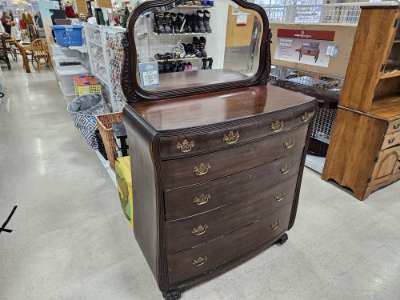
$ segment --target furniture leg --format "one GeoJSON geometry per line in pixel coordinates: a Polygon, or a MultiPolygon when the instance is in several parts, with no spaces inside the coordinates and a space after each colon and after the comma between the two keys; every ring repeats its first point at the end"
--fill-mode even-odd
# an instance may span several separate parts
{"type": "Polygon", "coordinates": [[[166,292],[163,292],[163,296],[165,300],[176,300],[181,298],[181,291],[180,291],[176,289],[175,290],[171,290],[166,292]]]}
{"type": "Polygon", "coordinates": [[[288,240],[288,236],[287,233],[285,233],[277,240],[276,244],[281,245],[283,245],[288,240]]]}

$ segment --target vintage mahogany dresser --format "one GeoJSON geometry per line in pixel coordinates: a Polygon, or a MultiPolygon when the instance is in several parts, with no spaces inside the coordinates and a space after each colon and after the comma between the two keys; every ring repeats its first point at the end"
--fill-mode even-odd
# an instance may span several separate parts
{"type": "MultiPolygon", "coordinates": [[[[137,54],[133,33],[136,20],[141,14],[154,7],[171,8],[177,1],[146,1],[133,12],[127,29],[125,58],[122,85],[129,104],[124,109],[124,120],[129,139],[134,191],[134,234],[166,300],[179,299],[182,290],[224,272],[276,243],[284,243],[287,239],[286,231],[292,227],[295,220],[310,125],[315,109],[315,101],[310,97],[267,84],[270,69],[269,34],[268,20],[263,9],[256,5],[239,0],[232,2],[258,14],[263,25],[258,68],[254,75],[247,77],[241,73],[228,70],[210,70],[174,73],[169,82],[160,82],[160,86],[170,86],[174,81],[177,88],[172,90],[159,89],[147,90],[139,83],[137,72],[137,54]]],[[[170,79],[160,76],[160,81],[170,79]]]]}

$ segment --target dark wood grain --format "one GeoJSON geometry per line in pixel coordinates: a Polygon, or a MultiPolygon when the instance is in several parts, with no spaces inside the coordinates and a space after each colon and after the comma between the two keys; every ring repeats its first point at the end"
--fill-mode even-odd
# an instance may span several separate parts
{"type": "Polygon", "coordinates": [[[130,143],[133,147],[129,147],[128,151],[131,159],[132,180],[134,184],[133,195],[134,199],[150,199],[150,201],[134,201],[134,216],[135,224],[134,229],[135,237],[144,254],[145,257],[155,277],[159,280],[162,275],[159,269],[158,258],[160,254],[159,239],[159,225],[157,221],[159,217],[160,209],[157,199],[159,193],[158,188],[158,181],[157,166],[152,163],[152,141],[156,133],[150,127],[143,123],[142,124],[140,119],[130,118],[129,112],[125,111],[123,120],[125,124],[130,143]]]}
{"type": "MultiPolygon", "coordinates": [[[[179,189],[164,193],[165,198],[166,216],[167,220],[174,220],[184,218],[216,209],[242,201],[250,197],[263,198],[273,187],[278,185],[285,177],[290,178],[298,174],[299,169],[295,165],[299,157],[294,156],[288,158],[280,159],[270,163],[245,171],[191,187],[179,189]],[[285,175],[279,174],[279,169],[285,162],[294,167],[290,168],[289,173],[285,175]],[[199,205],[194,202],[196,197],[201,199],[206,197],[207,203],[199,205]],[[278,173],[276,176],[271,175],[278,173]]],[[[289,193],[287,198],[290,198],[289,193]]]]}
{"type": "Polygon", "coordinates": [[[275,237],[281,235],[288,227],[291,205],[287,205],[275,213],[256,221],[250,225],[233,232],[229,235],[218,238],[211,242],[184,252],[168,255],[168,263],[169,279],[172,284],[179,282],[194,276],[211,272],[219,266],[228,263],[232,260],[253,250],[269,240],[271,240],[275,237]],[[200,267],[193,266],[193,260],[200,257],[207,257],[207,261],[200,267]],[[274,230],[274,226],[279,221],[279,226],[274,230]]]}
{"type": "MultiPolygon", "coordinates": [[[[192,133],[164,136],[160,137],[160,157],[167,159],[196,155],[217,150],[224,149],[251,142],[264,137],[276,134],[273,126],[274,122],[280,121],[283,122],[281,132],[287,132],[292,130],[304,123],[304,117],[309,118],[313,117],[313,112],[307,104],[293,109],[274,113],[262,118],[251,118],[238,122],[232,122],[231,123],[213,127],[207,130],[196,130],[192,133]],[[191,145],[186,149],[182,149],[182,144],[191,145]]],[[[294,142],[290,140],[286,141],[288,148],[294,142]]]]}
{"type": "MultiPolygon", "coordinates": [[[[274,135],[269,138],[241,146],[230,148],[224,151],[218,151],[213,153],[187,158],[164,161],[161,166],[163,179],[163,185],[166,190],[200,183],[235,173],[245,169],[250,169],[283,157],[297,156],[303,150],[308,126],[304,125],[292,131],[274,135]],[[195,168],[202,164],[209,166],[207,174],[200,176],[195,173],[195,168]],[[294,147],[290,149],[285,149],[284,144],[288,141],[294,142],[294,147]]],[[[283,164],[280,168],[286,168],[283,164]]]]}
{"type": "MultiPolygon", "coordinates": [[[[281,207],[292,203],[294,195],[297,177],[289,177],[288,174],[284,175],[280,174],[278,167],[269,176],[278,177],[281,183],[272,187],[264,188],[264,183],[268,181],[266,176],[261,177],[252,180],[252,185],[248,184],[242,188],[237,188],[220,200],[225,205],[214,210],[176,221],[171,221],[166,223],[167,248],[168,253],[174,253],[192,248],[238,229],[263,218],[281,207]],[[234,201],[234,204],[228,206],[229,201],[234,201]]],[[[300,156],[298,161],[290,166],[298,172],[300,161],[300,156]]],[[[291,211],[289,207],[288,213],[291,211]]]]}
{"type": "Polygon", "coordinates": [[[312,98],[299,93],[285,90],[275,86],[267,85],[269,86],[260,86],[243,89],[237,89],[226,92],[214,93],[189,97],[184,97],[171,100],[163,100],[155,102],[142,102],[132,105],[132,108],[147,122],[158,131],[179,130],[185,128],[196,127],[243,119],[290,109],[299,110],[314,109],[314,104],[311,102],[312,98]]]}

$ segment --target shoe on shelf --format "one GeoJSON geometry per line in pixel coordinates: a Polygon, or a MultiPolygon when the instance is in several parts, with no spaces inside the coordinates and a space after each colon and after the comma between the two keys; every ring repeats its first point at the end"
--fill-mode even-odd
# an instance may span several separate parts
{"type": "Polygon", "coordinates": [[[171,22],[172,32],[174,33],[178,33],[179,31],[179,27],[177,23],[178,22],[177,15],[176,13],[170,13],[171,22]]]}
{"type": "Polygon", "coordinates": [[[202,61],[202,68],[200,69],[205,70],[207,69],[207,64],[208,60],[205,58],[203,58],[202,61]]]}
{"type": "Polygon", "coordinates": [[[202,56],[202,52],[200,48],[200,41],[198,37],[193,37],[193,43],[192,43],[193,45],[194,53],[196,57],[201,58],[202,56]]]}
{"type": "Polygon", "coordinates": [[[184,23],[183,27],[184,25],[184,32],[187,33],[191,33],[192,31],[191,22],[190,15],[185,14],[187,15],[183,16],[185,17],[184,23]]]}
{"type": "Polygon", "coordinates": [[[199,28],[199,32],[204,33],[206,32],[206,29],[204,21],[204,11],[200,10],[197,10],[197,23],[199,28]]]}
{"type": "Polygon", "coordinates": [[[207,10],[202,11],[204,12],[204,19],[203,17],[205,29],[207,33],[211,33],[212,31],[210,25],[210,19],[211,15],[209,11],[207,10]]]}
{"type": "Polygon", "coordinates": [[[211,57],[207,59],[208,61],[208,69],[210,69],[211,71],[213,63],[213,59],[211,57]]]}
{"type": "Polygon", "coordinates": [[[180,33],[184,31],[184,24],[185,18],[183,14],[178,12],[177,17],[174,27],[175,29],[175,33],[180,33]]]}
{"type": "Polygon", "coordinates": [[[156,33],[163,34],[161,33],[165,33],[164,20],[164,15],[163,13],[159,13],[154,15],[155,19],[156,27],[157,28],[156,33]]]}
{"type": "Polygon", "coordinates": [[[204,37],[200,37],[199,40],[199,49],[201,52],[201,57],[207,57],[207,53],[205,49],[206,42],[206,38],[204,37]]]}
{"type": "Polygon", "coordinates": [[[158,70],[160,74],[165,73],[165,63],[163,62],[158,62],[158,70]]]}
{"type": "Polygon", "coordinates": [[[165,29],[165,33],[170,34],[168,33],[173,33],[172,27],[172,23],[171,14],[169,12],[165,12],[164,15],[163,22],[165,29]]]}
{"type": "Polygon", "coordinates": [[[197,19],[197,15],[193,13],[194,14],[190,15],[190,22],[191,24],[192,32],[196,33],[200,32],[199,24],[198,23],[197,19]]]}

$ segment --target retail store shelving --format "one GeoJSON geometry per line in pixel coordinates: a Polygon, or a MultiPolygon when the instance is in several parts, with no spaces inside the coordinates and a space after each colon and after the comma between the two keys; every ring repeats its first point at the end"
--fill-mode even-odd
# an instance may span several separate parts
{"type": "Polygon", "coordinates": [[[120,86],[119,79],[122,60],[123,49],[121,44],[122,36],[126,29],[119,27],[110,27],[88,24],[86,24],[84,29],[86,40],[90,47],[88,47],[90,66],[93,75],[99,79],[108,90],[108,93],[110,97],[110,104],[112,111],[121,111],[124,104],[124,97],[120,86]]]}

